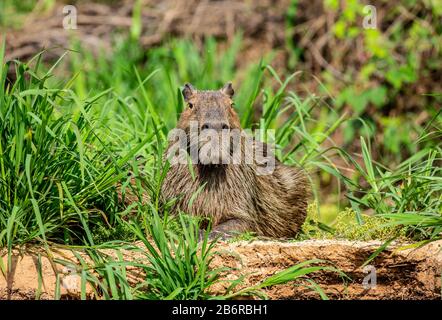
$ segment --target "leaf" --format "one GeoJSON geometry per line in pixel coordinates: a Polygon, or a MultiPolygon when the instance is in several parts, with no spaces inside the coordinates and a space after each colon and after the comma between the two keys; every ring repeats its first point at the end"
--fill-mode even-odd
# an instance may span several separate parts
{"type": "Polygon", "coordinates": [[[380,86],[380,87],[370,89],[368,92],[368,97],[371,102],[377,107],[379,108],[383,106],[386,102],[387,98],[387,90],[384,86],[380,86]]]}

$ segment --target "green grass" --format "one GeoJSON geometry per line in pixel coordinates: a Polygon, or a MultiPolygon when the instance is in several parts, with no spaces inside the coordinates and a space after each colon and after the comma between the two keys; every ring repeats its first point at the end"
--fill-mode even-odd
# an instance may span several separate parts
{"type": "Polygon", "coordinates": [[[123,175],[119,169],[124,163],[124,159],[110,153],[106,142],[100,141],[96,134],[97,123],[88,117],[88,113],[100,96],[79,102],[75,93],[66,88],[49,89],[44,86],[45,76],[40,77],[31,71],[26,71],[26,66],[22,65],[17,68],[17,80],[12,86],[5,83],[6,67],[3,71],[0,80],[0,132],[0,224],[3,230],[0,234],[0,244],[23,243],[37,239],[71,243],[84,238],[91,242],[91,236],[84,233],[85,225],[90,225],[103,220],[103,216],[110,221],[114,220],[117,207],[115,192],[115,184],[123,175]],[[82,111],[72,116],[73,107],[82,111]],[[76,233],[80,229],[84,230],[80,233],[76,233]]]}
{"type": "Polygon", "coordinates": [[[20,28],[28,17],[29,14],[34,13],[32,14],[44,13],[53,8],[56,3],[56,0],[22,0],[18,1],[12,0],[2,0],[0,3],[0,32],[4,27],[6,31],[11,28],[18,29],[20,28]]]}
{"type": "MultiPolygon", "coordinates": [[[[328,298],[324,291],[312,280],[307,277],[309,275],[319,271],[323,272],[325,271],[338,273],[344,281],[350,278],[344,274],[344,273],[334,267],[328,266],[326,261],[317,259],[312,260],[308,260],[292,266],[282,271],[278,272],[259,283],[253,286],[247,287],[232,293],[227,294],[224,298],[229,299],[244,296],[257,295],[265,298],[267,297],[262,289],[277,285],[285,284],[289,282],[295,282],[295,285],[301,286],[305,286],[316,292],[322,300],[328,300],[328,298]]],[[[240,283],[242,279],[239,279],[233,283],[229,290],[233,289],[240,283]]]]}
{"type": "Polygon", "coordinates": [[[310,214],[303,226],[303,234],[300,235],[299,239],[333,239],[359,241],[365,241],[376,240],[387,241],[393,238],[404,241],[408,240],[406,235],[407,233],[407,228],[401,225],[392,225],[389,219],[380,215],[361,215],[362,223],[358,223],[355,212],[350,208],[346,208],[344,211],[337,213],[335,218],[332,222],[325,224],[318,219],[314,213],[310,214]]]}
{"type": "Polygon", "coordinates": [[[363,181],[368,187],[355,185],[349,195],[353,209],[360,215],[362,209],[370,209],[377,215],[391,220],[391,224],[409,226],[408,236],[416,240],[429,239],[440,239],[442,230],[442,169],[440,165],[442,160],[442,147],[436,147],[423,149],[394,168],[390,169],[371,160],[369,147],[361,137],[363,165],[357,167],[363,181]],[[355,196],[356,192],[360,195],[355,196]]]}
{"type": "MultiPolygon", "coordinates": [[[[210,287],[221,280],[224,271],[207,268],[214,254],[215,242],[203,241],[198,243],[198,221],[184,215],[169,217],[167,204],[159,203],[160,186],[167,167],[161,161],[168,131],[175,126],[177,118],[183,107],[179,86],[190,81],[198,88],[209,89],[219,88],[226,80],[233,80],[236,91],[235,104],[244,128],[275,129],[276,154],[285,164],[303,166],[310,174],[316,207],[313,213],[319,219],[318,228],[338,237],[361,239],[397,236],[394,232],[405,226],[407,238],[425,241],[439,239],[441,231],[441,147],[435,141],[442,136],[440,114],[425,128],[416,143],[416,154],[393,168],[372,160],[371,140],[360,137],[361,153],[354,155],[335,145],[330,137],[349,120],[346,114],[340,115],[320,97],[309,95],[302,97],[289,89],[298,78],[299,74],[279,76],[269,64],[270,58],[254,62],[241,69],[237,68],[235,62],[242,43],[240,34],[223,55],[215,41],[209,37],[201,50],[187,40],[173,40],[161,47],[143,53],[131,40],[117,43],[115,53],[109,57],[103,53],[97,59],[79,47],[59,62],[67,67],[58,73],[58,64],[50,67],[41,64],[38,56],[28,63],[14,63],[17,80],[11,83],[6,80],[7,64],[0,63],[0,247],[12,248],[27,243],[44,244],[48,251],[53,243],[84,249],[91,261],[78,256],[82,263],[77,270],[83,281],[82,298],[86,298],[85,285],[89,282],[98,296],[108,299],[193,299],[230,298],[252,294],[265,297],[261,289],[286,282],[307,283],[324,299],[324,293],[307,276],[313,272],[331,269],[322,262],[308,261],[281,272],[250,288],[238,288],[241,279],[233,281],[225,296],[212,297],[210,287]],[[323,211],[321,181],[324,176],[331,177],[340,183],[333,192],[339,199],[343,193],[348,199],[334,205],[339,222],[332,223],[334,215],[323,211]],[[125,248],[139,250],[128,243],[139,240],[146,247],[139,252],[145,257],[143,262],[125,262],[118,250],[125,248]],[[146,274],[145,281],[134,287],[129,281],[125,270],[130,266],[141,268],[146,274]],[[334,163],[338,159],[354,169],[351,177],[334,163]],[[102,253],[103,247],[116,251],[117,258],[102,253]],[[128,205],[122,200],[130,195],[138,198],[128,205]],[[368,209],[374,218],[363,216],[368,209]],[[344,231],[347,225],[352,225],[352,232],[344,231]]],[[[303,238],[316,237],[307,230],[303,238]]],[[[252,239],[251,235],[243,235],[242,239],[252,239]]]]}

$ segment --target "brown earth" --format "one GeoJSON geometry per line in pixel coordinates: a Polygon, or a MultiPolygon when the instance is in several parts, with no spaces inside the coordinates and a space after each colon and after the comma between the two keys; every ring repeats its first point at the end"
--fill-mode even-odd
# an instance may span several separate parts
{"type": "MultiPolygon", "coordinates": [[[[330,271],[319,271],[311,277],[331,299],[441,299],[442,241],[434,242],[419,248],[404,249],[403,245],[393,245],[384,251],[369,264],[375,268],[377,281],[376,286],[364,288],[363,280],[369,274],[361,267],[366,259],[383,243],[378,241],[363,242],[326,240],[310,240],[299,242],[284,242],[262,241],[227,243],[221,243],[216,248],[217,253],[211,267],[227,266],[233,269],[224,276],[226,280],[236,279],[241,275],[246,275],[240,287],[254,285],[277,272],[303,261],[311,259],[323,259],[344,272],[352,279],[344,282],[337,273],[330,271]]],[[[55,295],[57,272],[60,280],[61,299],[79,299],[81,278],[65,266],[65,262],[79,263],[72,250],[52,248],[53,265],[43,249],[27,247],[20,250],[13,250],[11,271],[5,276],[0,276],[0,299],[35,299],[36,294],[40,294],[40,299],[53,299],[55,295]],[[42,269],[40,279],[38,268],[42,269]]],[[[292,283],[272,287],[264,290],[270,299],[318,299],[318,295],[298,282],[296,286],[292,283]]],[[[144,254],[122,249],[123,260],[143,262],[144,254]]],[[[134,284],[144,276],[137,268],[128,268],[128,278],[134,284]]],[[[227,284],[219,283],[211,288],[214,294],[224,294],[227,284]]],[[[87,286],[87,298],[101,298],[94,295],[91,286],[87,286]]],[[[5,267],[7,264],[7,254],[4,250],[1,254],[5,267]]],[[[115,251],[107,250],[102,251],[116,257],[115,251]]],[[[86,255],[80,251],[75,252],[87,261],[86,255]]]]}

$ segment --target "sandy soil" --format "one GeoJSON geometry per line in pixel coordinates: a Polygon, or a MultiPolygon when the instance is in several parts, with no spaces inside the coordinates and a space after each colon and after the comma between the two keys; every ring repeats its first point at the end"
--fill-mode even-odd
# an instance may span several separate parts
{"type": "MultiPolygon", "coordinates": [[[[222,243],[216,247],[217,253],[211,267],[229,266],[234,270],[225,275],[225,279],[235,279],[242,274],[246,276],[241,286],[254,285],[271,275],[295,264],[310,259],[324,259],[347,274],[351,279],[344,283],[339,275],[333,272],[323,271],[317,273],[311,278],[318,283],[331,299],[441,299],[442,249],[442,241],[434,242],[418,249],[397,249],[404,246],[392,245],[369,264],[376,273],[376,285],[367,287],[362,284],[370,271],[361,267],[365,260],[383,243],[375,241],[365,242],[327,240],[312,240],[293,243],[287,242],[261,241],[229,243],[222,243]]],[[[68,267],[58,261],[64,260],[78,265],[78,260],[71,250],[51,248],[53,259],[49,259],[43,248],[28,247],[13,250],[11,271],[4,275],[0,275],[0,299],[34,299],[37,293],[41,299],[54,299],[55,293],[57,273],[59,276],[61,296],[66,299],[78,299],[80,295],[80,277],[68,267]],[[39,275],[38,268],[41,268],[41,279],[39,275]]],[[[275,286],[265,290],[270,299],[318,299],[318,295],[305,287],[291,283],[275,286]]],[[[124,259],[132,261],[143,258],[141,254],[122,249],[124,259]]],[[[133,283],[144,276],[140,271],[133,268],[128,271],[129,277],[133,283]]],[[[220,283],[212,288],[213,293],[223,294],[227,285],[220,283]]],[[[6,267],[7,264],[7,253],[3,250],[0,254],[6,267]]],[[[89,285],[87,290],[89,298],[101,298],[94,295],[89,285]]],[[[87,260],[85,253],[77,252],[81,256],[87,260]]],[[[107,249],[108,255],[116,254],[107,249]]]]}

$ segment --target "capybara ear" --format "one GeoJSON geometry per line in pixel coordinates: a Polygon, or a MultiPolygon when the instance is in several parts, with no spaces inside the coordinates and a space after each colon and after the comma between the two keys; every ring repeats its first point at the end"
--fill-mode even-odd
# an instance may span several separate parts
{"type": "Polygon", "coordinates": [[[189,83],[186,83],[183,88],[182,92],[184,99],[186,102],[190,100],[193,95],[194,95],[196,91],[194,87],[189,83]]]}
{"type": "Polygon", "coordinates": [[[228,83],[224,85],[224,86],[221,90],[221,92],[227,95],[231,98],[232,98],[234,94],[234,90],[232,86],[232,84],[233,83],[229,82],[228,83]]]}

